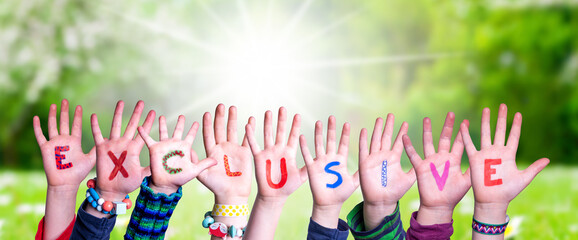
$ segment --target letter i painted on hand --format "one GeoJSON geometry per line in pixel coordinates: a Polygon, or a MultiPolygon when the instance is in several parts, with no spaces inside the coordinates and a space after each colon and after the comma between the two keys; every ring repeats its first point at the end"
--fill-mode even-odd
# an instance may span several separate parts
{"type": "Polygon", "coordinates": [[[327,184],[325,185],[329,188],[335,188],[341,185],[342,181],[342,177],[341,174],[335,171],[330,169],[331,167],[340,165],[340,162],[336,161],[334,161],[327,164],[324,169],[327,173],[336,175],[337,176],[337,180],[332,184],[327,184]]]}
{"type": "Polygon", "coordinates": [[[430,166],[432,174],[437,184],[439,190],[442,192],[445,185],[447,179],[449,175],[449,171],[450,163],[448,159],[445,163],[444,170],[444,171],[441,177],[440,177],[435,165],[433,162],[430,162],[430,166]]]}
{"type": "Polygon", "coordinates": [[[491,167],[493,165],[500,165],[501,163],[501,159],[485,159],[484,166],[484,185],[487,186],[501,185],[502,184],[502,180],[503,179],[499,178],[493,181],[490,176],[496,173],[496,169],[491,167]]]}
{"type": "Polygon", "coordinates": [[[282,187],[286,184],[288,175],[287,176],[287,171],[286,162],[285,158],[282,158],[280,162],[281,177],[280,182],[276,184],[272,182],[271,175],[271,160],[268,159],[266,162],[266,174],[267,182],[270,187],[274,189],[278,189],[282,187]]]}
{"type": "Polygon", "coordinates": [[[226,155],[224,155],[224,166],[226,171],[226,175],[230,177],[242,176],[242,172],[231,172],[230,170],[230,166],[228,160],[228,156],[226,155]]]}
{"type": "Polygon", "coordinates": [[[387,185],[387,160],[385,160],[382,162],[381,179],[381,183],[382,187],[386,187],[387,185]]]}
{"type": "Polygon", "coordinates": [[[57,169],[61,170],[66,169],[73,167],[73,166],[72,162],[70,162],[65,164],[61,163],[66,159],[66,155],[62,154],[62,152],[65,152],[70,150],[69,146],[55,146],[55,157],[56,165],[57,169]]]}

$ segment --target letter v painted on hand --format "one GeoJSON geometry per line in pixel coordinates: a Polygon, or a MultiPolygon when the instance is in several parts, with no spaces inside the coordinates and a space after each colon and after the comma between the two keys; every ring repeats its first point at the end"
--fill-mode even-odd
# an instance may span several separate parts
{"type": "Polygon", "coordinates": [[[439,190],[442,191],[445,185],[447,179],[449,175],[449,171],[450,163],[448,159],[445,163],[444,170],[444,171],[441,177],[440,177],[438,172],[434,163],[430,163],[430,167],[432,172],[432,174],[437,184],[439,190]]]}

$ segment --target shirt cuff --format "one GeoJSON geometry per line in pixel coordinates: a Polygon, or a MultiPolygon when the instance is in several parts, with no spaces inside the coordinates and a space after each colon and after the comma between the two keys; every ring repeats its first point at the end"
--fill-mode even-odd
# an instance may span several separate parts
{"type": "Polygon", "coordinates": [[[341,239],[345,240],[348,236],[349,228],[346,222],[339,218],[337,229],[327,228],[317,223],[312,219],[310,217],[310,223],[309,223],[307,239],[310,240],[330,240],[337,239],[341,240],[341,239]]]}
{"type": "Polygon", "coordinates": [[[410,227],[407,232],[408,239],[430,239],[435,240],[448,239],[452,236],[453,232],[453,218],[450,223],[437,224],[429,225],[421,225],[417,220],[417,216],[418,212],[416,211],[412,213],[410,223],[410,227]]]}
{"type": "MultiPolygon", "coordinates": [[[[68,227],[64,230],[56,240],[66,240],[70,238],[75,222],[76,218],[76,216],[74,216],[73,220],[69,223],[68,227]]],[[[44,222],[45,217],[43,217],[39,223],[37,232],[35,238],[35,240],[43,240],[44,222]]]]}
{"type": "Polygon", "coordinates": [[[365,227],[363,213],[363,201],[353,208],[347,217],[349,227],[352,234],[355,239],[403,239],[405,236],[405,232],[401,220],[399,210],[399,202],[397,205],[395,210],[391,215],[385,216],[381,223],[374,229],[366,230],[365,227]]]}
{"type": "Polygon", "coordinates": [[[108,239],[115,225],[116,221],[116,215],[114,215],[110,218],[99,218],[88,213],[84,209],[84,207],[88,207],[86,199],[81,205],[78,211],[77,216],[74,227],[72,232],[71,239],[108,239]]]}

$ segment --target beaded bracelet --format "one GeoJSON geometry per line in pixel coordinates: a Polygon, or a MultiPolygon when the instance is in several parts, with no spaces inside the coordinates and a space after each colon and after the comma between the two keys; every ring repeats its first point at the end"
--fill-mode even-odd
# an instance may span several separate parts
{"type": "Polygon", "coordinates": [[[209,228],[209,235],[226,239],[228,235],[229,236],[233,238],[234,237],[240,237],[242,238],[246,230],[246,227],[242,229],[241,228],[237,228],[233,225],[232,224],[229,228],[223,223],[219,222],[215,222],[214,218],[211,215],[211,211],[209,211],[205,213],[204,218],[205,218],[202,222],[202,226],[205,228],[209,228]]]}
{"type": "Polygon", "coordinates": [[[505,232],[510,219],[509,220],[509,216],[506,216],[506,223],[504,224],[489,224],[480,222],[475,219],[473,219],[472,227],[474,231],[482,234],[489,235],[499,235],[504,233],[505,232]]]}
{"type": "Polygon", "coordinates": [[[87,201],[88,201],[90,205],[98,211],[107,214],[116,215],[125,214],[127,209],[131,209],[132,203],[127,193],[126,197],[121,202],[113,201],[115,202],[106,201],[100,197],[94,188],[96,184],[96,179],[91,179],[87,181],[87,186],[88,188],[86,192],[87,201]]]}

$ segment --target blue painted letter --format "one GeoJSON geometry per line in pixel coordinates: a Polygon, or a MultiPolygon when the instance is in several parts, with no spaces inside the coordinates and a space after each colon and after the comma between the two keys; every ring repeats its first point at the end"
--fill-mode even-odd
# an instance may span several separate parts
{"type": "Polygon", "coordinates": [[[327,173],[336,175],[337,176],[337,180],[332,184],[327,184],[326,186],[329,188],[335,188],[341,185],[342,181],[342,177],[341,174],[335,171],[330,169],[331,167],[340,165],[341,164],[337,161],[334,161],[327,164],[324,169],[327,173]]]}
{"type": "Polygon", "coordinates": [[[387,185],[387,160],[384,160],[382,163],[381,179],[381,183],[383,187],[386,187],[387,185]]]}

